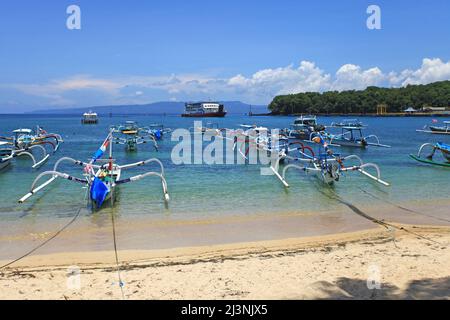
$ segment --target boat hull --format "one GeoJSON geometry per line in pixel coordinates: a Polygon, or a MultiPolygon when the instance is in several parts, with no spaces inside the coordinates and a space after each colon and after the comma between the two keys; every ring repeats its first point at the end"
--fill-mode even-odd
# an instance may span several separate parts
{"type": "Polygon", "coordinates": [[[291,139],[308,140],[310,137],[310,135],[304,134],[291,134],[287,137],[290,139],[291,139]]]}
{"type": "Polygon", "coordinates": [[[209,118],[214,117],[226,117],[224,116],[228,113],[226,112],[216,112],[212,113],[185,113],[180,116],[184,117],[188,117],[190,118],[192,117],[197,118],[201,118],[205,117],[209,118]]]}
{"type": "Polygon", "coordinates": [[[411,154],[410,153],[410,157],[415,160],[419,162],[432,165],[445,167],[449,167],[450,169],[450,162],[447,163],[443,162],[437,162],[427,159],[421,158],[415,155],[411,154]]]}
{"type": "Polygon", "coordinates": [[[6,160],[8,161],[1,161],[0,164],[0,170],[4,169],[5,168],[10,165],[10,160],[6,160]]]}
{"type": "MultiPolygon", "coordinates": [[[[116,187],[115,182],[119,180],[120,180],[121,174],[121,168],[114,164],[114,168],[112,173],[112,177],[113,181],[104,181],[105,184],[107,188],[107,193],[104,200],[103,201],[102,205],[98,205],[97,201],[91,197],[91,201],[93,208],[101,209],[102,206],[109,201],[109,202],[113,203],[115,199],[113,198],[113,194],[116,187]]],[[[97,172],[96,176],[99,176],[99,172],[103,169],[99,169],[101,170],[97,172]]]]}
{"type": "Polygon", "coordinates": [[[81,122],[83,124],[98,124],[99,121],[97,120],[86,120],[82,119],[81,122]]]}
{"type": "Polygon", "coordinates": [[[430,126],[430,130],[435,133],[450,133],[450,128],[446,127],[440,127],[430,126]]]}
{"type": "Polygon", "coordinates": [[[364,145],[362,142],[358,141],[337,140],[330,140],[329,142],[333,145],[337,145],[343,147],[363,148],[366,148],[367,146],[368,145],[364,145]]]}

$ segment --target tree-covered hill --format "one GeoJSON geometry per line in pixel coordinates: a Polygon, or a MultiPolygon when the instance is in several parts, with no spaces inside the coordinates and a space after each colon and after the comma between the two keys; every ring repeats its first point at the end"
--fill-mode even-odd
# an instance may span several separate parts
{"type": "Polygon", "coordinates": [[[273,114],[298,114],[302,113],[317,114],[349,114],[356,113],[361,114],[377,112],[377,106],[386,104],[388,113],[402,112],[408,107],[412,107],[416,109],[420,109],[424,107],[450,107],[450,81],[442,81],[426,85],[409,85],[405,87],[397,88],[390,88],[368,87],[367,89],[358,91],[354,90],[341,92],[333,91],[321,93],[315,92],[300,93],[296,94],[282,95],[275,97],[268,107],[273,114]]]}

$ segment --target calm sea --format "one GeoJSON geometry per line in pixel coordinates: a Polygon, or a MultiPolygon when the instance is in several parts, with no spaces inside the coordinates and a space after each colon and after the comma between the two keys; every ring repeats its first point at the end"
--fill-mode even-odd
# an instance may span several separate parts
{"type": "MultiPolygon", "coordinates": [[[[155,178],[120,186],[115,210],[122,220],[143,215],[154,218],[180,218],[184,219],[207,218],[228,215],[245,215],[259,213],[269,214],[283,212],[322,211],[333,210],[337,203],[319,191],[320,187],[312,177],[292,170],[287,177],[292,186],[287,192],[274,176],[260,176],[260,165],[173,165],[170,156],[174,143],[167,134],[159,143],[160,149],[157,153],[151,145],[141,145],[136,153],[127,153],[122,146],[115,146],[115,157],[120,164],[157,157],[164,163],[171,199],[168,209],[164,207],[159,183],[155,178]]],[[[73,214],[75,208],[85,204],[86,191],[80,185],[61,180],[25,204],[19,205],[16,201],[29,190],[30,185],[39,172],[50,170],[57,159],[66,156],[86,161],[91,157],[106,136],[110,125],[123,123],[128,120],[137,120],[142,127],[154,123],[161,123],[172,129],[193,127],[193,120],[176,116],[137,116],[102,118],[98,125],[81,125],[79,117],[62,116],[0,115],[0,135],[9,135],[14,129],[39,125],[48,131],[61,134],[65,140],[60,149],[39,171],[32,171],[28,159],[16,159],[9,168],[0,172],[0,218],[3,223],[20,219],[24,221],[45,218],[57,219],[73,214]]],[[[448,200],[450,188],[450,169],[426,166],[413,161],[407,154],[416,153],[421,143],[441,141],[450,143],[450,136],[432,136],[414,131],[431,122],[431,118],[381,118],[370,117],[359,119],[368,125],[367,134],[379,135],[381,143],[391,145],[390,149],[371,147],[366,150],[352,149],[340,149],[341,154],[354,153],[363,158],[365,162],[374,162],[380,166],[383,178],[393,184],[388,188],[379,186],[356,174],[347,174],[333,190],[343,198],[356,204],[377,205],[377,201],[363,193],[361,188],[390,201],[403,202],[425,199],[448,200]]],[[[211,120],[221,127],[236,128],[242,123],[255,124],[272,128],[287,128],[293,121],[294,117],[253,117],[230,115],[225,118],[211,120]]],[[[81,175],[80,169],[65,165],[60,169],[74,175],[81,175]]],[[[343,118],[321,117],[319,123],[328,124],[343,118]]],[[[143,172],[142,168],[131,170],[124,174],[133,175],[143,172]]]]}

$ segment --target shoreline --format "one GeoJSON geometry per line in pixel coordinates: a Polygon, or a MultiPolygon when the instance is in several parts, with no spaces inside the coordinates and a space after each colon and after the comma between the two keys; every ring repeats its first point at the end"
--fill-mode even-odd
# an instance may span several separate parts
{"type": "MultiPolygon", "coordinates": [[[[352,113],[348,114],[340,113],[332,114],[334,113],[314,113],[314,115],[321,117],[382,117],[380,118],[387,117],[450,117],[450,110],[446,113],[419,113],[421,112],[415,113],[401,113],[403,112],[395,113],[385,113],[381,114],[373,113],[352,113]]],[[[305,115],[305,113],[298,113],[300,114],[295,113],[291,114],[276,114],[268,113],[266,114],[253,114],[248,116],[262,117],[265,116],[272,116],[276,117],[280,116],[291,117],[299,117],[305,115]]]]}
{"type": "MultiPolygon", "coordinates": [[[[430,297],[450,299],[450,251],[448,247],[450,240],[450,227],[397,225],[413,231],[416,235],[400,230],[392,231],[382,227],[355,232],[321,236],[195,247],[176,248],[159,250],[131,250],[119,251],[120,270],[125,283],[126,297],[132,299],[308,299],[324,298],[361,299],[384,298],[415,298],[401,295],[402,288],[412,281],[443,281],[444,287],[430,297]],[[367,274],[367,268],[371,263],[379,266],[385,276],[383,282],[389,282],[389,286],[376,291],[365,289],[362,283],[367,274]],[[336,287],[342,277],[350,279],[350,275],[354,276],[361,292],[349,295],[336,287]],[[297,282],[299,286],[292,287],[291,281],[297,282]],[[399,293],[391,292],[394,286],[399,293]],[[164,288],[178,288],[171,291],[164,288]],[[312,272],[315,276],[309,277],[312,272]]],[[[3,289],[0,293],[0,299],[103,299],[120,298],[120,291],[117,285],[117,276],[113,250],[100,252],[62,253],[32,256],[0,272],[3,289]],[[81,291],[67,289],[67,266],[79,265],[83,284],[81,291]]]]}
{"type": "MultiPolygon", "coordinates": [[[[192,260],[191,257],[197,257],[193,261],[213,260],[219,258],[228,259],[238,256],[243,255],[267,253],[279,251],[295,251],[363,242],[374,243],[378,241],[390,241],[396,235],[413,237],[415,233],[420,235],[425,234],[450,235],[450,226],[422,225],[410,225],[391,223],[400,229],[389,230],[381,226],[356,231],[315,236],[268,240],[219,244],[203,246],[176,247],[172,248],[144,250],[119,250],[119,255],[127,266],[138,265],[144,261],[158,259],[156,260],[176,259],[181,261],[192,260]]],[[[88,266],[103,266],[110,267],[114,261],[106,262],[109,256],[114,257],[114,251],[64,252],[29,256],[26,263],[16,263],[5,270],[20,268],[31,269],[40,268],[44,269],[49,268],[51,269],[74,264],[88,266]]],[[[7,260],[0,260],[0,265],[7,263],[7,260]]],[[[165,265],[158,261],[157,265],[165,265]]]]}
{"type": "MultiPolygon", "coordinates": [[[[203,218],[185,218],[168,216],[164,218],[153,219],[145,216],[131,218],[124,216],[115,217],[118,246],[121,251],[133,251],[164,250],[183,247],[196,247],[256,242],[335,235],[361,231],[378,228],[380,226],[366,218],[371,217],[379,220],[409,225],[450,226],[450,219],[447,214],[449,203],[447,199],[438,202],[432,201],[433,206],[430,210],[430,202],[426,201],[401,204],[404,209],[396,208],[388,204],[374,206],[370,205],[357,207],[367,216],[363,217],[343,205],[331,211],[284,211],[277,213],[257,213],[250,215],[238,215],[203,218]],[[404,210],[414,209],[414,213],[404,210]],[[415,212],[423,212],[422,216],[415,212]]],[[[106,211],[99,215],[83,215],[55,239],[39,250],[40,255],[54,254],[60,252],[96,252],[107,251],[112,248],[112,235],[111,212],[106,211]]],[[[0,245],[4,248],[0,255],[0,260],[11,260],[35,247],[50,237],[66,223],[71,220],[70,216],[56,221],[45,220],[37,220],[30,223],[26,220],[11,224],[11,222],[1,223],[0,245]]]]}

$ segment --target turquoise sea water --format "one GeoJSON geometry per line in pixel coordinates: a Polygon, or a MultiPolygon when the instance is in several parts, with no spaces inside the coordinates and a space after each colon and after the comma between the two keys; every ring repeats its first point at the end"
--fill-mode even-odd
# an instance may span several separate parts
{"type": "MultiPolygon", "coordinates": [[[[334,210],[336,202],[318,191],[319,186],[313,176],[306,177],[303,173],[293,171],[287,174],[291,187],[287,192],[275,177],[260,175],[260,165],[174,165],[170,158],[171,150],[176,143],[171,140],[168,134],[159,144],[160,150],[156,153],[151,145],[140,145],[137,153],[126,153],[123,146],[115,146],[115,157],[118,163],[123,164],[156,157],[164,163],[171,199],[168,209],[164,207],[159,180],[149,179],[121,186],[114,211],[123,219],[144,216],[157,219],[178,218],[186,219],[211,218],[229,215],[245,215],[257,213],[268,213],[334,210]]],[[[12,130],[21,127],[33,128],[38,124],[48,131],[61,134],[65,140],[56,154],[38,171],[32,171],[28,159],[16,159],[9,168],[0,172],[0,218],[2,222],[32,219],[66,217],[73,214],[74,208],[85,205],[85,191],[80,185],[61,180],[20,206],[16,201],[28,191],[33,180],[40,172],[51,169],[56,160],[65,156],[87,161],[98,148],[107,134],[109,125],[122,123],[127,120],[137,120],[142,127],[154,123],[161,123],[172,129],[193,127],[193,120],[176,116],[137,116],[102,118],[98,125],[81,125],[79,117],[62,116],[0,115],[0,135],[9,135],[12,130]]],[[[408,157],[409,153],[416,153],[421,143],[441,141],[450,143],[450,136],[432,136],[414,131],[431,122],[431,118],[376,118],[368,117],[359,119],[368,125],[367,134],[375,134],[380,137],[381,143],[391,145],[390,149],[370,147],[366,150],[339,148],[342,154],[357,154],[366,162],[374,162],[380,166],[383,178],[393,184],[388,189],[356,174],[348,174],[333,188],[336,193],[355,204],[376,205],[376,201],[362,192],[362,188],[390,201],[403,202],[425,199],[448,199],[450,191],[450,169],[421,165],[408,157]]],[[[294,117],[253,117],[230,115],[223,119],[205,120],[219,123],[219,127],[236,128],[243,123],[255,124],[272,128],[287,128],[293,121],[294,117]]],[[[81,168],[65,165],[60,169],[71,174],[81,176],[81,168]]],[[[318,122],[326,124],[343,119],[334,117],[321,117],[318,122]]],[[[142,168],[130,170],[124,176],[142,173],[142,168]]]]}

